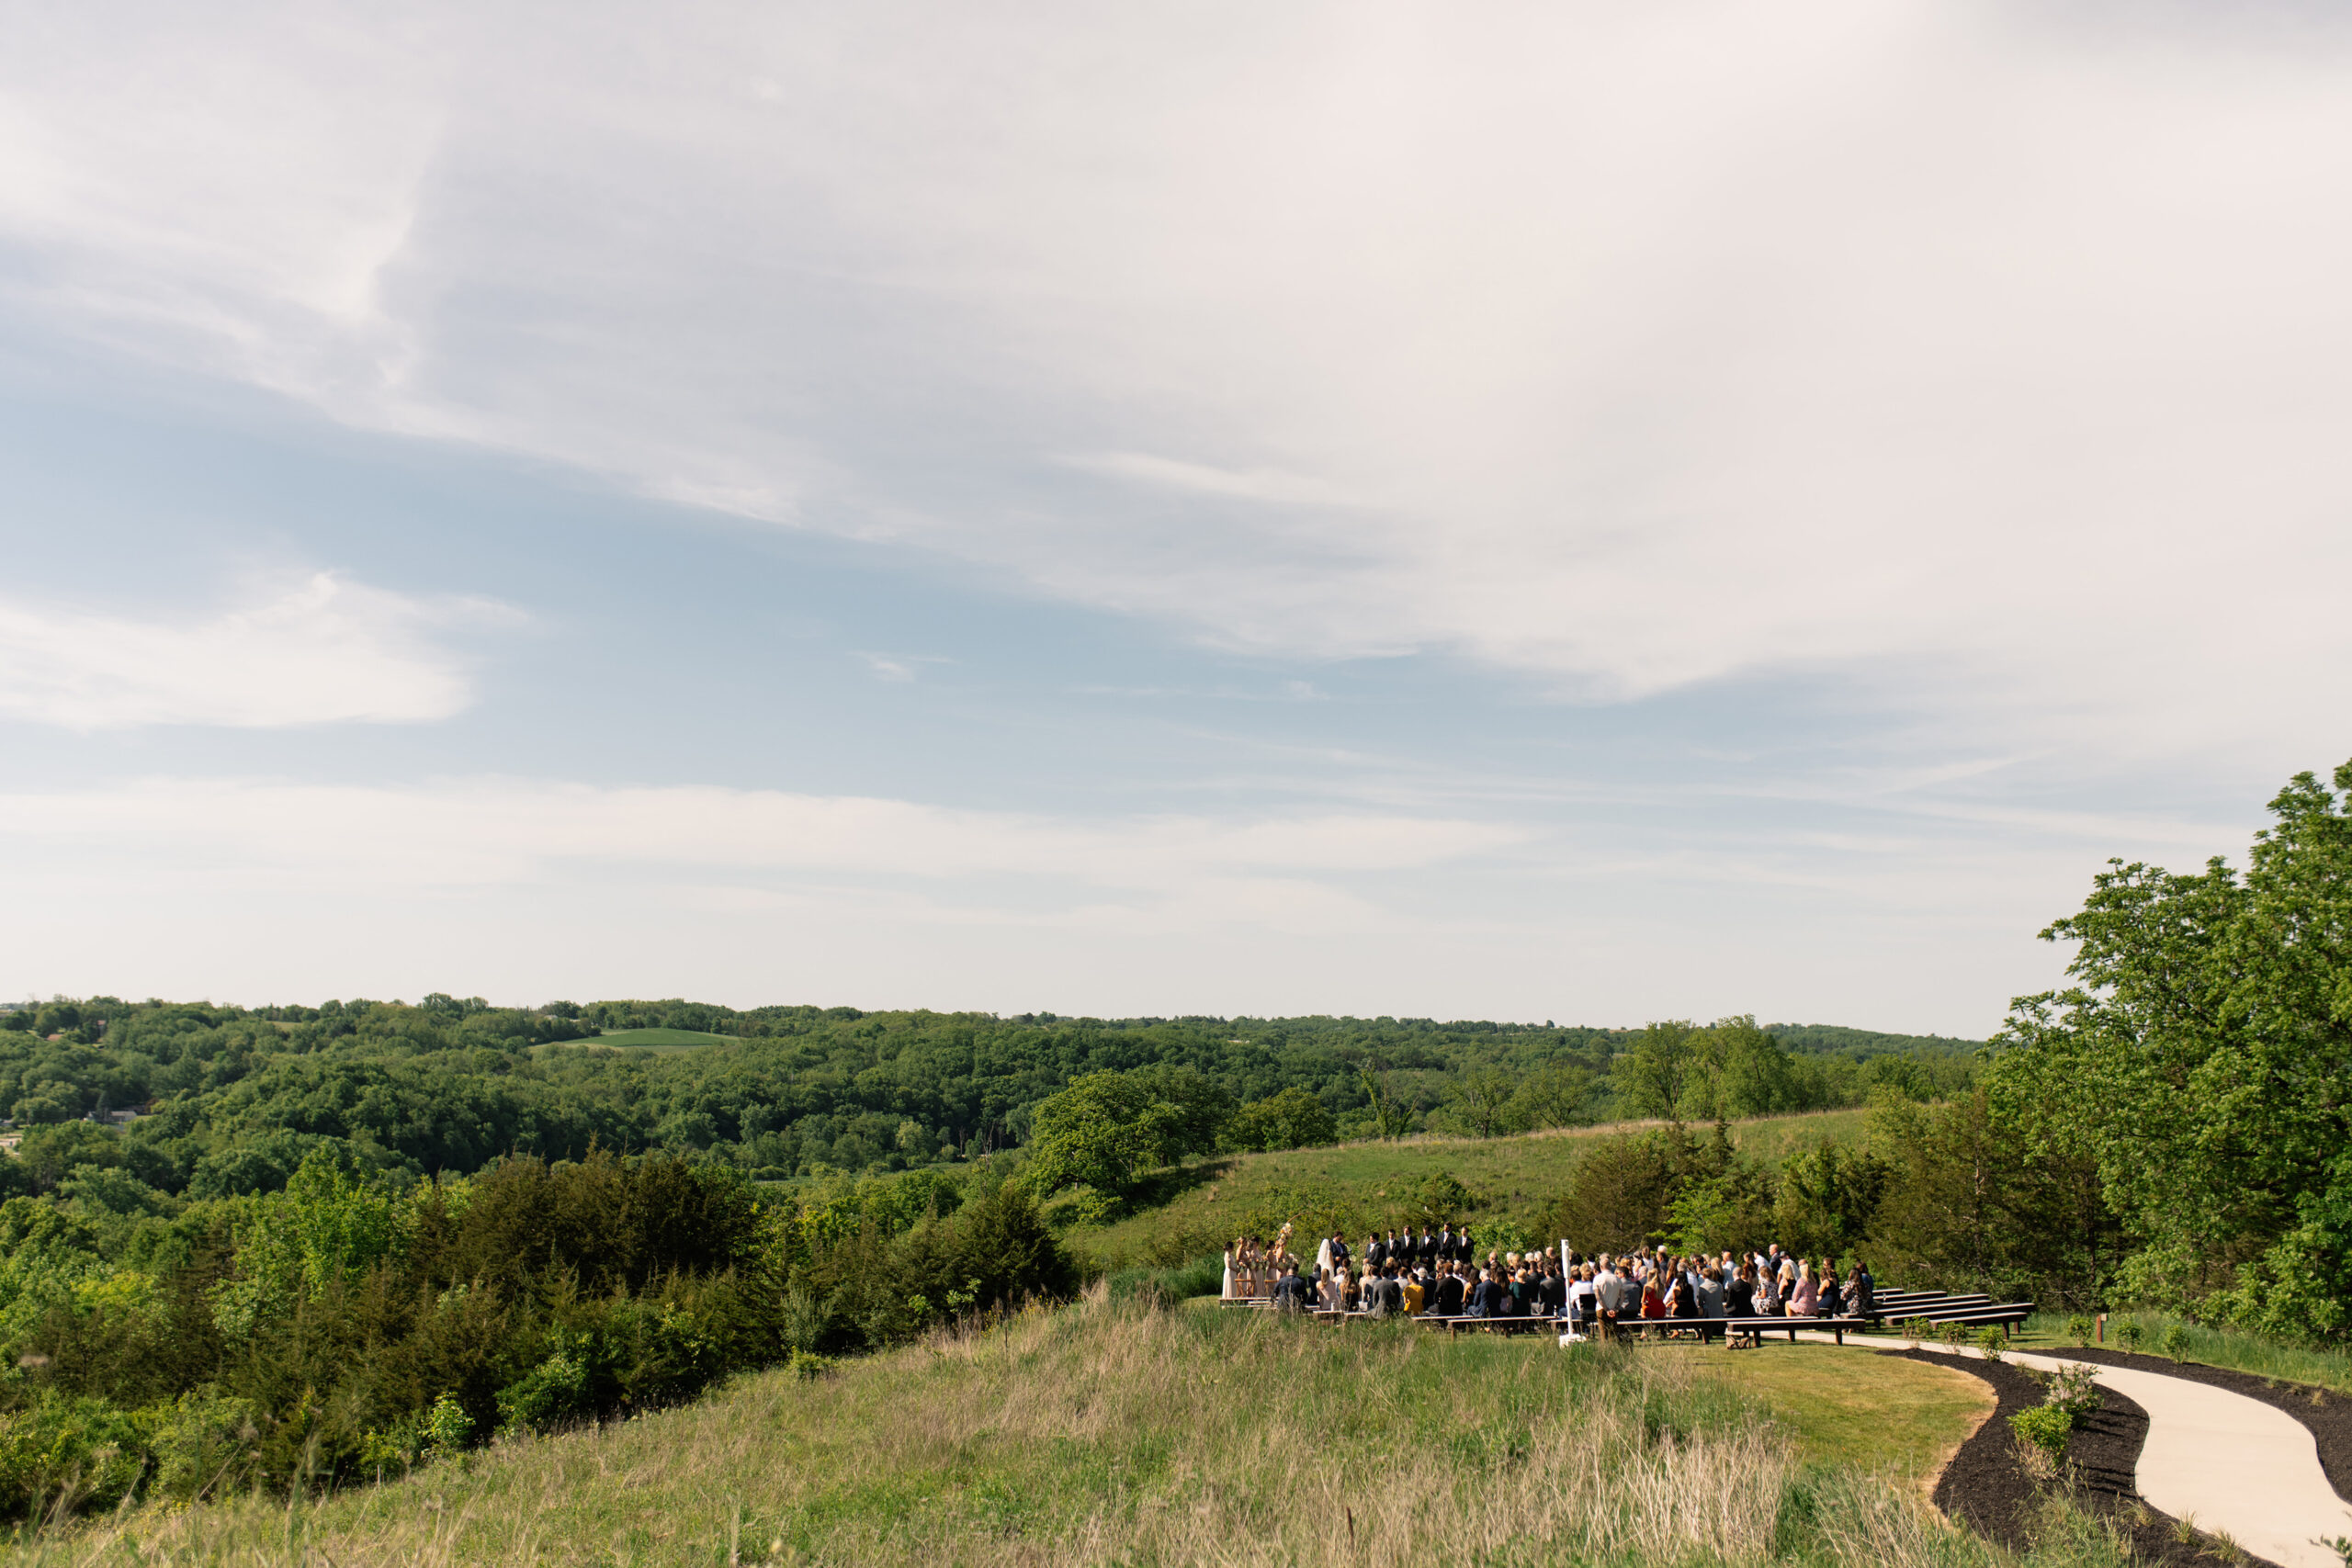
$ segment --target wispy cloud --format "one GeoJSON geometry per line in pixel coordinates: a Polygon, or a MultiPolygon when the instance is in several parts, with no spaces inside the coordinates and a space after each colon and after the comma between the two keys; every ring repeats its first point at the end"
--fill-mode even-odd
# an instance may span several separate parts
{"type": "Polygon", "coordinates": [[[320,573],[242,608],[198,619],[0,600],[0,715],[84,731],[156,724],[270,728],[343,722],[406,723],[443,719],[466,708],[472,695],[463,662],[435,637],[456,622],[512,619],[515,612],[482,600],[427,602],[320,573]]]}
{"type": "Polygon", "coordinates": [[[924,666],[949,664],[954,661],[943,656],[889,654],[871,651],[860,651],[857,656],[877,680],[894,683],[905,683],[916,681],[924,666]]]}
{"type": "Polygon", "coordinates": [[[163,779],[89,792],[6,795],[0,836],[175,860],[192,856],[255,886],[322,888],[355,885],[463,889],[521,884],[594,868],[655,867],[674,874],[821,875],[943,886],[975,880],[1058,886],[1057,907],[1091,906],[1111,891],[1204,909],[1238,887],[1258,890],[1232,904],[1231,917],[1247,919],[1278,885],[1303,885],[1274,901],[1285,908],[1356,903],[1340,890],[1303,891],[1321,879],[1412,871],[1503,850],[1525,839],[1521,828],[1454,818],[1327,812],[1238,818],[1160,816],[1085,822],[1015,813],[960,810],[900,800],[695,786],[604,788],[537,780],[485,778],[396,788],[220,779],[163,779]]]}

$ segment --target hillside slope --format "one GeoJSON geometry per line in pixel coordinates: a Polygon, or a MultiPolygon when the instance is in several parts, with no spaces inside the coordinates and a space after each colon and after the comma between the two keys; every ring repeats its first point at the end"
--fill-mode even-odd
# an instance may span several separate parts
{"type": "Polygon", "coordinates": [[[1400,1324],[1338,1330],[1253,1314],[1114,1305],[1100,1292],[1071,1309],[1033,1311],[987,1334],[949,1334],[807,1381],[780,1372],[743,1380],[720,1397],[611,1427],[524,1442],[295,1508],[248,1498],[98,1521],[17,1549],[16,1563],[404,1565],[906,1563],[1363,1563],[1786,1562],[1859,1568],[1895,1560],[1994,1568],[1997,1553],[1936,1519],[1918,1503],[1917,1480],[1968,1427],[1984,1402],[1973,1382],[1939,1369],[1821,1347],[1742,1359],[1680,1349],[1565,1352],[1546,1340],[1439,1337],[1400,1324]],[[1856,1454],[1852,1397],[1872,1411],[1868,1454],[1856,1454]],[[1810,1397],[1807,1383],[1835,1383],[1838,1399],[1810,1397]]]}
{"type": "MultiPolygon", "coordinates": [[[[1199,1160],[1165,1175],[1141,1211],[1107,1226],[1069,1225],[1064,1239],[1105,1269],[1145,1263],[1169,1265],[1216,1251],[1238,1235],[1269,1236],[1287,1220],[1303,1234],[1325,1234],[1337,1223],[1353,1241],[1372,1226],[1401,1226],[1410,1221],[1421,1185],[1433,1175],[1449,1175],[1468,1191],[1473,1229],[1507,1239],[1506,1246],[1544,1243],[1531,1229],[1539,1213],[1566,1186],[1577,1161],[1595,1140],[1658,1124],[1628,1122],[1485,1139],[1425,1136],[1199,1160]]],[[[1740,1153],[1767,1163],[1823,1141],[1851,1145],[1863,1136],[1867,1111],[1836,1111],[1733,1122],[1730,1135],[1740,1153]]]]}

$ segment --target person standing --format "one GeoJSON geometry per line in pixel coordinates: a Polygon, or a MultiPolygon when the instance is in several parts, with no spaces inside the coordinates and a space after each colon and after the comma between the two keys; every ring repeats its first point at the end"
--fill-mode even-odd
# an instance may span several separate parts
{"type": "Polygon", "coordinates": [[[1621,1312],[1623,1286],[1623,1280],[1616,1271],[1609,1255],[1604,1254],[1595,1281],[1600,1323],[1604,1333],[1614,1334],[1621,1312]]]}

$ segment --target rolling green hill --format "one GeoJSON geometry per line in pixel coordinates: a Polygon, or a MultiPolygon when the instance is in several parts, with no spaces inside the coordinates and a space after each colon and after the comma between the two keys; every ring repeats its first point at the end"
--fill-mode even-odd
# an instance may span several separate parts
{"type": "MultiPolygon", "coordinates": [[[[1165,1175],[1141,1211],[1103,1227],[1066,1221],[1065,1241],[1107,1269],[1146,1263],[1167,1265],[1216,1251],[1238,1235],[1270,1235],[1286,1220],[1321,1234],[1337,1222],[1353,1240],[1368,1227],[1404,1224],[1420,1184],[1438,1172],[1457,1179],[1472,1197],[1468,1214],[1474,1229],[1542,1243],[1531,1229],[1538,1215],[1567,1185],[1576,1163],[1596,1139],[1658,1123],[1636,1122],[1483,1139],[1427,1136],[1193,1160],[1165,1175]]],[[[1731,1139],[1742,1155],[1769,1165],[1822,1141],[1851,1145],[1862,1138],[1868,1112],[1849,1109],[1732,1123],[1731,1139]]]]}

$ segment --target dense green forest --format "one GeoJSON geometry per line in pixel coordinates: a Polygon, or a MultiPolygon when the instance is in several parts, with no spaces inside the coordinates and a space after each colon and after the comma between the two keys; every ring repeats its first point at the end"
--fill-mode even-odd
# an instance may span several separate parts
{"type": "MultiPolygon", "coordinates": [[[[722,1161],[762,1179],[951,1162],[1026,1144],[1035,1105],[1087,1073],[1184,1066],[1210,1080],[1238,1107],[1297,1089],[1315,1097],[1342,1136],[1425,1130],[1497,1134],[1660,1110],[1619,1078],[1636,1031],[1386,1019],[1074,1019],[778,1007],[742,1010],[676,1000],[506,1009],[436,994],[414,1004],[361,1001],[246,1009],[93,998],[0,1013],[0,1105],[28,1134],[28,1159],[0,1171],[17,1191],[68,1177],[85,1162],[119,1170],[146,1189],[139,1203],[276,1190],[312,1148],[330,1144],[366,1168],[407,1178],[470,1173],[504,1154],[577,1159],[593,1147],[722,1161]],[[696,1048],[603,1049],[599,1033],[651,1027],[716,1033],[726,1043],[696,1048]],[[135,1112],[119,1145],[57,1142],[29,1130],[135,1112]]],[[[1733,1089],[1724,1110],[1732,1116],[1861,1103],[1883,1082],[1926,1099],[1968,1082],[1973,1043],[1777,1025],[1766,1032],[1791,1043],[1784,1070],[1733,1089]]]]}

